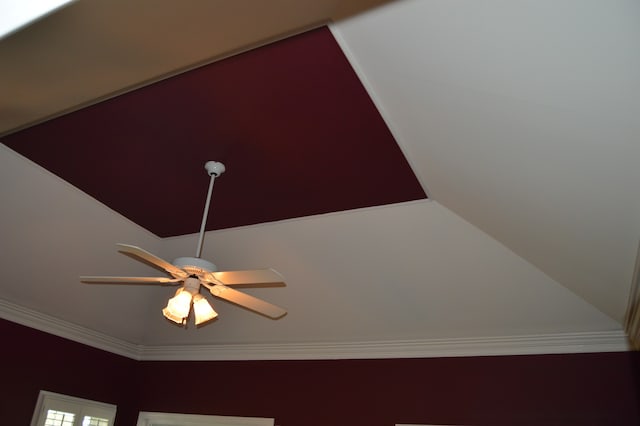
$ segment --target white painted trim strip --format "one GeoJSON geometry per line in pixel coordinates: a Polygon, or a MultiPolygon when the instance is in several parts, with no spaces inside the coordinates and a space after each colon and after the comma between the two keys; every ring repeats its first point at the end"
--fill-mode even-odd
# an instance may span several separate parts
{"type": "Polygon", "coordinates": [[[639,243],[630,292],[627,310],[625,317],[625,329],[629,337],[630,343],[636,350],[640,350],[640,243],[639,243]]]}
{"type": "Polygon", "coordinates": [[[287,360],[416,358],[542,354],[610,352],[621,352],[630,350],[626,334],[621,330],[556,334],[468,338],[356,342],[346,343],[297,343],[275,344],[232,344],[145,346],[137,345],[43,314],[28,309],[0,299],[0,317],[7,320],[93,347],[138,360],[287,360]]]}
{"type": "Polygon", "coordinates": [[[438,339],[341,343],[224,345],[156,346],[142,347],[141,360],[276,360],[329,359],[366,359],[453,357],[503,355],[578,353],[601,352],[617,352],[629,350],[626,335],[621,331],[570,333],[564,334],[476,338],[438,339]]]}
{"type": "Polygon", "coordinates": [[[193,426],[273,426],[275,419],[271,418],[245,417],[204,415],[170,413],[150,412],[140,412],[138,417],[137,426],[153,426],[170,425],[193,426]]]}
{"type": "Polygon", "coordinates": [[[60,319],[26,308],[20,306],[16,304],[0,299],[0,318],[13,322],[60,337],[116,354],[135,359],[139,359],[140,346],[60,319]]]}

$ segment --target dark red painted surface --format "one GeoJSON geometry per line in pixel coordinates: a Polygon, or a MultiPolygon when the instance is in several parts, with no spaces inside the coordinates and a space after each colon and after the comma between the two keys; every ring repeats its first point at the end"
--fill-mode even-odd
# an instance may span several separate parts
{"type": "Polygon", "coordinates": [[[640,355],[636,353],[615,353],[418,359],[306,361],[165,362],[137,362],[0,320],[0,332],[10,344],[4,346],[0,360],[5,395],[0,400],[3,425],[27,425],[31,417],[39,389],[44,389],[118,404],[117,426],[134,425],[138,410],[223,415],[274,417],[278,426],[392,426],[396,423],[491,426],[636,426],[640,424],[640,385],[639,381],[640,355]],[[166,385],[169,380],[175,384],[170,391],[166,385]]]}
{"type": "Polygon", "coordinates": [[[0,375],[2,386],[2,394],[0,398],[0,424],[10,426],[26,426],[30,423],[40,390],[44,390],[117,405],[117,426],[134,426],[137,418],[137,366],[136,361],[93,348],[10,322],[0,319],[0,335],[4,341],[0,353],[0,375]]]}
{"type": "Polygon", "coordinates": [[[426,198],[425,194],[390,132],[329,30],[324,27],[217,62],[7,136],[0,141],[61,177],[135,222],[162,237],[198,232],[209,179],[202,167],[207,160],[222,161],[228,170],[216,183],[208,229],[218,229],[426,198]]]}
{"type": "Polygon", "coordinates": [[[496,426],[639,425],[637,377],[634,378],[632,355],[627,353],[595,354],[383,360],[225,362],[184,362],[180,363],[142,362],[142,382],[147,390],[141,398],[141,408],[147,411],[164,410],[178,412],[209,413],[274,417],[278,426],[391,426],[397,423],[422,424],[496,426]],[[173,377],[185,377],[183,385],[189,396],[184,398],[174,398],[162,389],[162,372],[171,371],[173,377]],[[189,375],[197,371],[200,378],[192,383],[189,375]]]}

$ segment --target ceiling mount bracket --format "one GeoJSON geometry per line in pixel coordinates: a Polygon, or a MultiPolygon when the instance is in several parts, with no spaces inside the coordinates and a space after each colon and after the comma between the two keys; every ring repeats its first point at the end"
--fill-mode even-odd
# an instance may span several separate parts
{"type": "Polygon", "coordinates": [[[225,167],[223,163],[214,161],[209,161],[205,163],[205,169],[206,169],[209,176],[217,177],[221,175],[225,170],[225,167]]]}

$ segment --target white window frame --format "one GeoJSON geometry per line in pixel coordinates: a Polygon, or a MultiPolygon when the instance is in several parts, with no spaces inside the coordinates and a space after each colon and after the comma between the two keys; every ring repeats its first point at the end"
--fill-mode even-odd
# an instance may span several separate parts
{"type": "Polygon", "coordinates": [[[138,417],[137,426],[274,426],[274,419],[270,418],[246,417],[220,416],[187,414],[152,412],[140,412],[138,417]]]}
{"type": "Polygon", "coordinates": [[[99,402],[41,390],[38,399],[30,426],[43,426],[45,422],[48,410],[53,410],[66,412],[75,414],[74,422],[74,426],[81,426],[84,416],[88,416],[106,419],[108,420],[108,426],[113,426],[117,409],[116,405],[99,402]]]}

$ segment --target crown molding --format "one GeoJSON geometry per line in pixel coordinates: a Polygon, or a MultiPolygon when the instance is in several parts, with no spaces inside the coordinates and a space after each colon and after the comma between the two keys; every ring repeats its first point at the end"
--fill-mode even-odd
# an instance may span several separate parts
{"type": "Polygon", "coordinates": [[[630,350],[627,336],[622,330],[474,338],[461,338],[333,343],[234,344],[188,345],[137,345],[107,335],[0,299],[0,318],[20,324],[89,346],[137,360],[149,361],[164,360],[168,361],[187,360],[287,360],[354,359],[417,358],[549,354],[609,352],[621,352],[630,350]]]}
{"type": "Polygon", "coordinates": [[[639,242],[634,270],[630,292],[628,305],[625,317],[625,329],[629,337],[630,343],[633,348],[640,351],[640,244],[639,242]]]}
{"type": "Polygon", "coordinates": [[[621,331],[607,331],[605,332],[591,332],[499,337],[384,341],[338,343],[321,343],[218,345],[160,346],[146,346],[141,348],[141,359],[147,360],[291,360],[417,358],[482,356],[548,354],[608,352],[629,351],[626,335],[621,331]]]}
{"type": "Polygon", "coordinates": [[[140,346],[76,324],[27,308],[21,306],[5,300],[0,299],[0,318],[13,322],[60,337],[112,353],[139,360],[140,346]]]}

